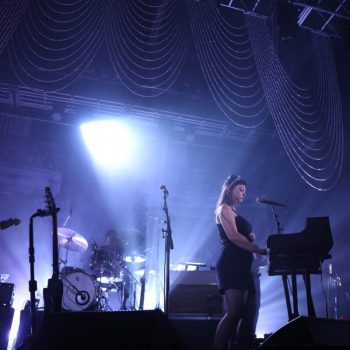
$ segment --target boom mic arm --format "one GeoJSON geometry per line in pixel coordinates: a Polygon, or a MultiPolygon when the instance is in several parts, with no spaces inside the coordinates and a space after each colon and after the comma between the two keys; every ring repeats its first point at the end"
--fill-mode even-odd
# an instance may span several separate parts
{"type": "Polygon", "coordinates": [[[286,207],[286,205],[282,203],[277,202],[273,200],[266,199],[262,197],[257,197],[256,202],[259,203],[265,204],[273,206],[279,206],[286,207]]]}

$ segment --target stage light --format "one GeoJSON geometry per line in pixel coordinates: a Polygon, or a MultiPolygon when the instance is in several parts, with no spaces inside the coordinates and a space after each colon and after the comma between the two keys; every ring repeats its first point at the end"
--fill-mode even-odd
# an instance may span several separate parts
{"type": "Polygon", "coordinates": [[[125,122],[111,119],[112,120],[93,121],[82,124],[80,127],[81,132],[86,145],[92,157],[97,164],[103,167],[110,169],[126,166],[129,163],[134,145],[133,135],[130,129],[125,122]]]}

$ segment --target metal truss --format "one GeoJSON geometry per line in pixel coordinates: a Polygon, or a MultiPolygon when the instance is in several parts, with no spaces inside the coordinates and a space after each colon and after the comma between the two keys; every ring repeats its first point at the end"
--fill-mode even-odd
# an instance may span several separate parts
{"type": "Polygon", "coordinates": [[[343,39],[349,39],[350,31],[350,0],[302,0],[298,1],[286,0],[221,0],[219,4],[224,7],[230,8],[234,10],[262,17],[270,17],[272,8],[278,3],[281,5],[280,8],[286,7],[293,8],[297,13],[297,19],[295,25],[302,28],[321,34],[343,39]]]}
{"type": "Polygon", "coordinates": [[[192,115],[136,105],[120,103],[115,101],[99,99],[58,92],[48,92],[35,90],[22,86],[15,86],[0,82],[0,118],[20,117],[26,119],[48,123],[75,126],[88,119],[96,119],[108,117],[121,117],[126,118],[146,129],[156,129],[161,126],[167,125],[170,131],[177,134],[185,134],[189,132],[198,137],[224,139],[228,141],[239,140],[249,141],[261,137],[274,138],[276,135],[274,130],[259,128],[251,129],[236,128],[229,122],[203,116],[192,115]],[[57,106],[60,106],[61,119],[57,118],[57,106]]]}

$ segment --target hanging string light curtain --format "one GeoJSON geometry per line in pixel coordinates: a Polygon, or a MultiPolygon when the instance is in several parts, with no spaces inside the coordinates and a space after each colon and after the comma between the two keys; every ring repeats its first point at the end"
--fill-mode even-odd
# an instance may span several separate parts
{"type": "Polygon", "coordinates": [[[184,6],[188,8],[189,21],[201,68],[214,100],[227,118],[237,125],[246,128],[258,127],[271,115],[284,148],[293,165],[304,181],[317,190],[329,190],[336,184],[340,176],[343,164],[343,150],[344,146],[341,103],[335,66],[330,39],[319,35],[312,35],[314,54],[314,65],[313,80],[308,87],[297,86],[286,73],[278,57],[265,21],[257,17],[245,15],[239,24],[239,16],[235,16],[235,24],[224,17],[214,0],[203,2],[189,0],[185,3],[177,0],[106,0],[101,2],[93,0],[32,0],[28,6],[28,0],[4,0],[0,5],[0,52],[7,42],[9,57],[14,73],[22,84],[32,88],[47,91],[63,90],[81,76],[96,55],[102,43],[106,42],[110,59],[117,75],[126,88],[136,95],[144,97],[154,97],[166,92],[176,81],[184,64],[189,38],[188,18],[184,14],[184,6]]]}
{"type": "Polygon", "coordinates": [[[22,17],[22,16],[26,9],[29,2],[29,0],[2,0],[0,3],[0,55],[7,44],[9,39],[16,28],[22,17]]]}
{"type": "Polygon", "coordinates": [[[93,0],[79,1],[54,1],[34,0],[30,4],[9,43],[9,58],[14,72],[22,84],[38,89],[53,91],[61,90],[74,82],[86,69],[94,57],[104,39],[106,27],[110,10],[108,1],[97,1],[93,0]]]}
{"type": "Polygon", "coordinates": [[[218,106],[229,120],[239,126],[247,128],[253,128],[262,124],[269,114],[250,43],[247,29],[245,23],[233,25],[222,16],[214,1],[199,2],[188,0],[187,2],[193,36],[202,70],[211,93],[218,106]]]}
{"type": "Polygon", "coordinates": [[[113,1],[112,22],[107,42],[110,58],[116,73],[126,88],[135,94],[144,97],[152,97],[160,95],[169,89],[177,79],[185,59],[185,54],[189,37],[181,1],[175,0],[164,1],[146,0],[140,1],[130,0],[126,1],[113,1]]]}
{"type": "Polygon", "coordinates": [[[331,189],[337,182],[341,173],[343,162],[343,150],[344,146],[341,102],[335,64],[330,39],[324,36],[313,34],[312,38],[314,55],[314,64],[313,79],[309,87],[298,87],[288,76],[277,55],[267,27],[265,21],[258,18],[246,15],[245,17],[255,58],[259,71],[266,98],[276,129],[287,154],[294,167],[305,182],[315,189],[322,191],[331,189]]]}

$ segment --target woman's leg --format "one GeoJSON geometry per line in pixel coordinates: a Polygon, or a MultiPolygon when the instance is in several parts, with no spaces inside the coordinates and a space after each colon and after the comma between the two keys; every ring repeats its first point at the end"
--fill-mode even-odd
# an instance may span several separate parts
{"type": "Polygon", "coordinates": [[[255,316],[257,311],[256,298],[256,294],[254,290],[250,290],[248,294],[247,300],[242,314],[242,318],[238,327],[238,334],[237,336],[240,350],[248,350],[252,349],[253,340],[255,332],[254,323],[255,316]]]}
{"type": "Polygon", "coordinates": [[[227,306],[227,312],[218,324],[214,340],[213,350],[222,350],[227,349],[228,342],[232,336],[232,334],[236,333],[236,329],[238,322],[242,316],[243,309],[247,299],[248,292],[245,290],[230,289],[225,291],[225,295],[227,306]]]}

